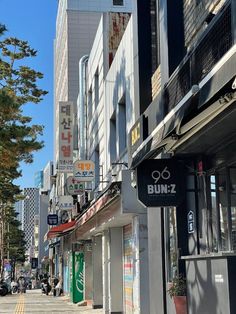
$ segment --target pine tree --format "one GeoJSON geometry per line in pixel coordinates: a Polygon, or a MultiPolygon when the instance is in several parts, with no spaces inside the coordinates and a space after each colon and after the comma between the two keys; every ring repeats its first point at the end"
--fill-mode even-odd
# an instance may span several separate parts
{"type": "MultiPolygon", "coordinates": [[[[37,56],[37,51],[31,48],[27,41],[20,40],[12,37],[5,37],[6,27],[0,23],[0,36],[4,38],[0,42],[0,231],[0,254],[1,258],[0,271],[2,275],[3,269],[3,260],[5,255],[6,249],[5,243],[7,230],[5,225],[13,223],[19,229],[13,216],[7,217],[9,209],[15,202],[20,191],[19,187],[12,182],[21,175],[20,166],[20,162],[33,163],[33,152],[40,150],[43,146],[43,142],[38,141],[38,136],[43,134],[43,126],[39,125],[32,125],[31,117],[23,115],[23,106],[32,103],[36,104],[40,102],[47,91],[40,89],[37,84],[38,80],[43,78],[43,74],[25,65],[26,59],[37,56]]],[[[19,248],[23,255],[22,242],[19,248]]]]}

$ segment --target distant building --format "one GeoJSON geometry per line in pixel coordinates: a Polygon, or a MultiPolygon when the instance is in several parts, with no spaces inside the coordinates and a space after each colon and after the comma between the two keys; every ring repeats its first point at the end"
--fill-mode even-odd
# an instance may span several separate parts
{"type": "Polygon", "coordinates": [[[50,191],[52,186],[51,177],[53,174],[53,162],[51,161],[49,161],[46,166],[43,170],[43,187],[42,185],[43,191],[50,191]]]}
{"type": "Polygon", "coordinates": [[[34,256],[31,257],[34,257],[38,258],[39,256],[39,244],[40,246],[39,240],[39,236],[40,222],[39,215],[35,215],[34,224],[34,256]]]}
{"type": "Polygon", "coordinates": [[[16,201],[14,208],[15,206],[15,212],[17,213],[17,217],[16,217],[19,222],[21,223],[21,227],[20,227],[22,230],[23,218],[23,201],[21,200],[17,202],[16,201]]]}
{"type": "Polygon", "coordinates": [[[22,215],[23,217],[22,222],[23,220],[22,229],[25,234],[26,248],[29,249],[31,245],[31,240],[34,234],[34,222],[35,214],[36,216],[39,212],[39,189],[37,188],[24,188],[23,193],[25,197],[26,198],[22,201],[23,205],[22,210],[23,208],[22,215]]]}
{"type": "Polygon", "coordinates": [[[44,258],[48,256],[48,241],[44,241],[44,236],[48,230],[47,219],[49,203],[49,195],[51,188],[52,184],[53,166],[53,162],[49,161],[45,167],[42,172],[42,178],[43,178],[41,186],[39,190],[39,208],[38,215],[35,216],[34,233],[34,257],[38,258],[38,265],[39,269],[42,268],[42,262],[44,258]]]}
{"type": "Polygon", "coordinates": [[[41,188],[43,187],[43,179],[44,181],[43,176],[43,171],[41,170],[42,171],[37,171],[34,176],[34,181],[35,187],[40,189],[41,188]]]}

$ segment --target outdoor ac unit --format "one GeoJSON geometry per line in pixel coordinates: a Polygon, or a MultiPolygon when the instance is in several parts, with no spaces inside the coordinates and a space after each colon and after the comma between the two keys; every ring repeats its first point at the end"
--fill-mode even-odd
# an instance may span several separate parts
{"type": "Polygon", "coordinates": [[[89,193],[88,191],[88,199],[89,201],[94,199],[94,191],[90,191],[89,193]]]}
{"type": "Polygon", "coordinates": [[[60,221],[62,224],[68,222],[69,220],[69,214],[67,210],[61,210],[59,213],[59,217],[60,221]]]}
{"type": "Polygon", "coordinates": [[[72,243],[72,251],[75,252],[82,251],[84,246],[82,243],[72,243]]]}

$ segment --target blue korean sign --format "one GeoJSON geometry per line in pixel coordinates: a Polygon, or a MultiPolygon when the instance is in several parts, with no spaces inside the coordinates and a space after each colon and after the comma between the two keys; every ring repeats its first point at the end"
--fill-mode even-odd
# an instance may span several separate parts
{"type": "Polygon", "coordinates": [[[50,225],[57,225],[58,223],[58,215],[56,214],[49,214],[47,217],[47,224],[50,225]]]}

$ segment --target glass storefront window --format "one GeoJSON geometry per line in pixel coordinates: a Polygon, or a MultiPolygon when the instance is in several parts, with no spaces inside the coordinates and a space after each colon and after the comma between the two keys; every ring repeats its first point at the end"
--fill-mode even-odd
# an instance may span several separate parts
{"type": "Polygon", "coordinates": [[[177,234],[177,229],[176,212],[176,208],[174,207],[170,207],[166,209],[167,237],[167,243],[168,247],[167,249],[168,255],[167,253],[168,262],[167,260],[168,270],[168,281],[171,282],[173,278],[177,275],[178,271],[178,255],[177,234]]]}
{"type": "Polygon", "coordinates": [[[232,224],[231,228],[232,228],[231,232],[232,250],[236,251],[236,167],[232,167],[231,169],[230,167],[230,196],[231,220],[231,224],[232,224]]]}
{"type": "Polygon", "coordinates": [[[212,252],[217,252],[219,247],[218,246],[218,217],[217,213],[218,209],[217,210],[216,187],[216,177],[213,175],[211,175],[210,178],[210,187],[211,205],[210,216],[211,220],[212,236],[212,252]]]}
{"type": "Polygon", "coordinates": [[[220,250],[223,251],[228,251],[229,249],[229,231],[228,210],[228,201],[227,192],[228,188],[227,179],[227,174],[226,169],[224,169],[219,172],[218,177],[218,181],[219,207],[219,220],[220,228],[219,232],[220,240],[220,250]]]}

